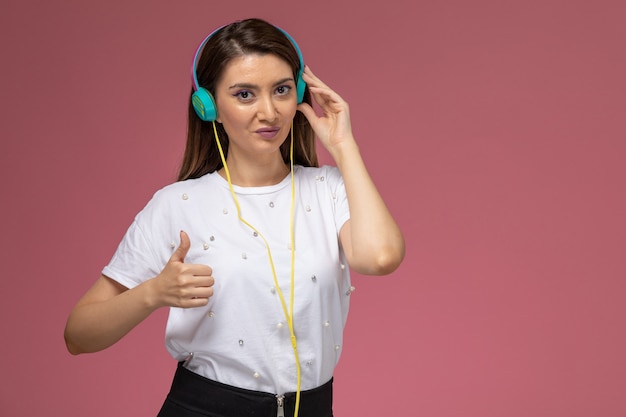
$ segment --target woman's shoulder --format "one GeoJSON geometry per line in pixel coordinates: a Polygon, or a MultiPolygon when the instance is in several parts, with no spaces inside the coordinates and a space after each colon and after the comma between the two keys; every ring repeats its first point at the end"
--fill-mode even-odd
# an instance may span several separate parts
{"type": "Polygon", "coordinates": [[[319,182],[328,182],[329,184],[338,183],[342,183],[343,181],[341,174],[339,170],[336,166],[327,165],[323,165],[319,167],[309,167],[299,166],[296,172],[296,175],[300,175],[304,179],[308,178],[313,179],[319,182]]]}
{"type": "Polygon", "coordinates": [[[178,181],[169,184],[156,191],[153,197],[166,198],[170,197],[173,195],[179,195],[182,193],[194,191],[201,188],[205,188],[212,182],[212,177],[214,173],[209,173],[200,177],[178,181]]]}
{"type": "Polygon", "coordinates": [[[297,171],[300,175],[307,176],[319,176],[317,177],[326,176],[336,176],[340,177],[341,175],[338,168],[335,166],[327,165],[323,165],[318,167],[312,167],[298,166],[297,171]]]}
{"type": "Polygon", "coordinates": [[[213,182],[213,173],[209,173],[201,177],[179,181],[167,185],[156,191],[143,210],[160,210],[171,207],[180,201],[185,201],[190,200],[193,195],[196,200],[198,196],[206,195],[206,192],[213,182]]]}

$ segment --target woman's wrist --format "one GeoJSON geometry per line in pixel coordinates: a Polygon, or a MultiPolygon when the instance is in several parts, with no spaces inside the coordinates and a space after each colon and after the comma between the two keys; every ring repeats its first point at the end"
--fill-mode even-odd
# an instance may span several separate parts
{"type": "Polygon", "coordinates": [[[350,140],[345,140],[335,145],[330,149],[328,149],[329,153],[330,153],[339,169],[355,157],[360,158],[360,150],[355,140],[353,138],[350,140]]]}
{"type": "Polygon", "coordinates": [[[140,298],[145,308],[151,312],[156,310],[165,305],[158,296],[159,292],[156,288],[156,277],[144,282],[135,288],[140,294],[140,298]]]}

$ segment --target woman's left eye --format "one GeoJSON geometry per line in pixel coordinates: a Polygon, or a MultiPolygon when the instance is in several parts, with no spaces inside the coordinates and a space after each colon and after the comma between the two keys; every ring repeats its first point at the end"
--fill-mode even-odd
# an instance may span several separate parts
{"type": "Polygon", "coordinates": [[[288,94],[292,87],[284,85],[286,86],[280,86],[276,88],[276,93],[280,95],[284,95],[288,94]]]}

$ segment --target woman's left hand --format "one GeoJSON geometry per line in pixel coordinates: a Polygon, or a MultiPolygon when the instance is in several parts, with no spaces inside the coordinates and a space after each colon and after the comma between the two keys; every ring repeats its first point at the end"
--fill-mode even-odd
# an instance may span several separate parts
{"type": "Polygon", "coordinates": [[[345,101],[334,91],[313,74],[309,67],[305,65],[305,70],[303,74],[303,79],[307,84],[313,100],[317,103],[322,111],[322,116],[318,116],[312,107],[307,103],[302,103],[298,106],[298,110],[302,112],[308,120],[316,134],[326,149],[332,154],[337,147],[347,143],[353,143],[354,139],[352,133],[348,102],[345,101]]]}
{"type": "Polygon", "coordinates": [[[399,266],[404,256],[405,247],[402,233],[385,204],[368,172],[352,133],[348,104],[336,93],[313,74],[306,65],[303,77],[309,88],[313,99],[323,111],[319,117],[309,104],[302,103],[297,108],[305,115],[319,139],[332,156],[342,176],[350,209],[350,219],[344,223],[340,231],[339,237],[350,268],[361,274],[372,275],[382,275],[389,274],[399,266]]]}

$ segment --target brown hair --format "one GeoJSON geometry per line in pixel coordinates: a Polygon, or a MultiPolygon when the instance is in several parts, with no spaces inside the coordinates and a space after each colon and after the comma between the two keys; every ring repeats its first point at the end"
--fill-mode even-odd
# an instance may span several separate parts
{"type": "MultiPolygon", "coordinates": [[[[206,43],[199,58],[196,70],[199,85],[214,95],[216,85],[230,59],[248,54],[273,54],[284,60],[293,68],[294,80],[296,79],[300,64],[299,56],[294,46],[282,31],[264,20],[253,18],[232,23],[216,31],[206,43]]],[[[198,117],[193,108],[190,95],[188,114],[187,142],[178,178],[179,181],[199,177],[222,168],[222,163],[216,143],[212,123],[203,121],[198,117]]],[[[293,122],[294,148],[294,164],[306,166],[319,166],[315,147],[314,132],[305,116],[300,112],[296,112],[293,122]]],[[[222,147],[226,156],[228,152],[228,137],[222,125],[216,122],[216,127],[222,147]]],[[[284,162],[289,163],[290,141],[286,139],[280,148],[284,162]]],[[[306,88],[304,98],[304,102],[311,103],[310,93],[306,88]]]]}

